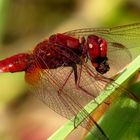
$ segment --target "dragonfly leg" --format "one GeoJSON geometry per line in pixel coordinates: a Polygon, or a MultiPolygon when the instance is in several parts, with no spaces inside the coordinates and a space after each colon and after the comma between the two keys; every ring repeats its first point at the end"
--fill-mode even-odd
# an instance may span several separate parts
{"type": "Polygon", "coordinates": [[[80,85],[80,81],[82,70],[82,66],[81,66],[79,74],[79,75],[78,77],[77,71],[77,67],[78,66],[74,65],[71,67],[73,68],[75,81],[76,88],[82,90],[82,91],[90,96],[94,97],[93,98],[97,97],[95,95],[91,93],[81,86],[80,85]]]}
{"type": "Polygon", "coordinates": [[[71,75],[73,71],[73,69],[72,69],[66,79],[61,88],[59,88],[58,92],[57,90],[58,94],[59,96],[61,93],[64,88],[64,87],[66,84],[71,75]]]}

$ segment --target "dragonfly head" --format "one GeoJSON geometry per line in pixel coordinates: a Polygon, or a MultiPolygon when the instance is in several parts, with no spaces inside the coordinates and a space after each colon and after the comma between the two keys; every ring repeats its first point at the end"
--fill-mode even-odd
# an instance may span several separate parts
{"type": "Polygon", "coordinates": [[[102,57],[98,58],[92,63],[96,70],[98,72],[102,74],[104,74],[110,70],[110,69],[109,65],[107,61],[108,61],[107,57],[101,58],[102,57]]]}
{"type": "Polygon", "coordinates": [[[107,60],[108,60],[106,56],[107,56],[107,44],[106,40],[98,36],[94,35],[89,35],[87,39],[87,50],[88,56],[96,70],[97,71],[102,74],[107,73],[105,72],[109,71],[110,68],[108,62],[107,64],[107,60]]]}
{"type": "Polygon", "coordinates": [[[87,45],[86,43],[87,47],[88,55],[89,56],[91,60],[93,60],[99,57],[106,57],[107,53],[107,44],[106,40],[102,38],[95,35],[90,35],[89,37],[88,35],[87,41],[87,45]]]}

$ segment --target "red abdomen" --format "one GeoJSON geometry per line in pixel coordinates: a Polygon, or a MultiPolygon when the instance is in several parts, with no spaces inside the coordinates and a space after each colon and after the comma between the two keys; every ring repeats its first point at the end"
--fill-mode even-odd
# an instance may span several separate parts
{"type": "Polygon", "coordinates": [[[32,61],[32,55],[30,54],[25,53],[22,53],[15,55],[0,61],[0,72],[16,72],[25,71],[27,70],[29,66],[32,61]]]}

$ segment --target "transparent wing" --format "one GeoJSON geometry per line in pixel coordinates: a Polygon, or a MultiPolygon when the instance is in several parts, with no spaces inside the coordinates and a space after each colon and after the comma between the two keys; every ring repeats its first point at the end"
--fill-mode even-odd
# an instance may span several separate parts
{"type": "Polygon", "coordinates": [[[89,35],[93,34],[105,39],[107,41],[108,45],[108,50],[107,54],[109,61],[110,67],[111,69],[107,75],[112,76],[123,68],[130,62],[138,55],[140,54],[140,23],[135,23],[137,24],[133,24],[121,26],[110,28],[93,28],[81,29],[70,31],[63,34],[65,34],[78,38],[80,38],[84,36],[85,38],[89,35]]]}
{"type": "Polygon", "coordinates": [[[115,42],[121,44],[127,48],[140,47],[140,23],[135,23],[137,24],[132,24],[121,26],[109,28],[89,28],[74,30],[64,33],[65,34],[72,36],[74,36],[78,38],[81,37],[85,36],[86,38],[89,35],[94,34],[103,38],[106,39],[107,42],[115,42]]]}
{"type": "MultiPolygon", "coordinates": [[[[83,107],[97,96],[98,96],[100,92],[104,89],[107,84],[111,82],[112,81],[102,76],[101,75],[97,76],[98,75],[94,69],[90,64],[86,63],[83,62],[82,65],[78,65],[75,63],[77,68],[78,80],[79,82],[77,86],[75,83],[75,79],[74,72],[72,67],[65,67],[63,66],[56,69],[49,69],[41,70],[40,67],[39,63],[37,63],[38,69],[40,69],[36,75],[39,77],[37,83],[33,85],[30,85],[31,91],[41,99],[46,105],[59,114],[69,119],[70,119],[75,116],[75,118],[74,125],[77,126],[78,119],[87,117],[83,123],[81,125],[90,131],[93,125],[97,127],[100,131],[96,134],[93,134],[99,139],[107,139],[106,135],[90,115],[83,108],[83,107]],[[82,115],[76,116],[79,111],[80,111],[83,110],[81,114],[82,115]],[[90,120],[90,124],[89,122],[88,120],[90,120]]],[[[35,75],[30,74],[26,73],[30,79],[30,81],[35,79],[35,75]]],[[[66,59],[71,59],[64,53],[62,54],[66,55],[66,59]]],[[[74,58],[75,57],[79,57],[77,55],[73,53],[74,58]]],[[[58,48],[58,54],[60,50],[58,48]]],[[[38,62],[37,59],[36,62],[38,62]]]]}
{"type": "Polygon", "coordinates": [[[124,68],[125,68],[127,64],[128,64],[132,61],[132,57],[130,52],[126,47],[121,45],[122,44],[117,44],[114,42],[112,42],[108,44],[108,48],[107,53],[108,61],[110,68],[110,70],[105,74],[104,75],[104,76],[109,77],[111,77],[115,75],[119,72],[124,68]],[[114,50],[115,47],[115,52],[114,50]]]}

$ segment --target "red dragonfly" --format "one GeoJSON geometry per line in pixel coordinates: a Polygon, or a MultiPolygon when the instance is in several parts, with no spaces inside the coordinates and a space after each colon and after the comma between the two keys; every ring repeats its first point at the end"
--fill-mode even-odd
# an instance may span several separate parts
{"type": "MultiPolygon", "coordinates": [[[[32,53],[21,53],[10,57],[0,61],[0,72],[16,72],[25,71],[25,78],[32,92],[36,95],[49,107],[60,115],[70,119],[75,115],[75,120],[78,119],[77,113],[82,110],[84,106],[100,94],[100,91],[104,90],[106,86],[113,82],[109,77],[115,74],[124,67],[132,60],[131,55],[129,49],[140,46],[140,23],[133,24],[127,25],[110,28],[91,28],[81,29],[70,31],[63,33],[58,33],[39,43],[34,49],[32,53]]],[[[81,125],[90,131],[92,124],[99,130],[99,134],[93,134],[99,139],[108,139],[107,135],[91,116],[84,110],[79,117],[89,116],[81,125]],[[87,122],[90,120],[90,123],[87,122]]],[[[73,125],[76,127],[76,120],[73,125]]]]}

